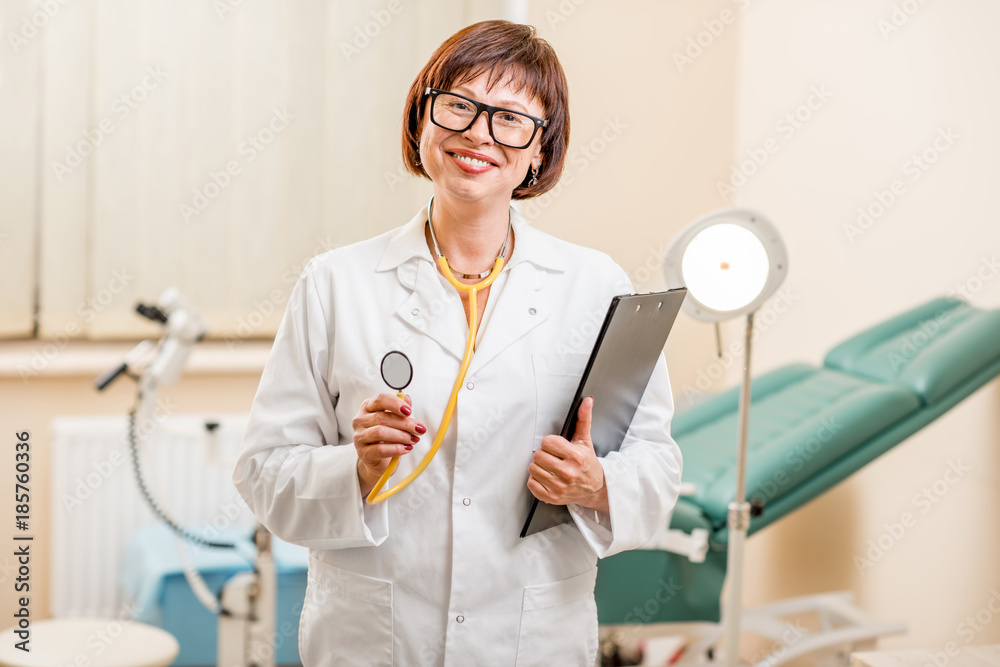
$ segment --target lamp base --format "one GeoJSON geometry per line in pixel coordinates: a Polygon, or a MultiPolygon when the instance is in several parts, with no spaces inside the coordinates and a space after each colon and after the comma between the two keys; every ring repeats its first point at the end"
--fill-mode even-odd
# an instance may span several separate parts
{"type": "Polygon", "coordinates": [[[778,667],[803,656],[811,656],[818,667],[849,666],[849,655],[856,651],[875,650],[878,638],[906,633],[907,627],[903,622],[878,623],[854,605],[853,593],[842,591],[791,598],[741,612],[739,625],[749,634],[761,636],[774,646],[766,653],[755,656],[750,663],[741,663],[738,656],[726,655],[724,639],[725,631],[721,624],[703,623],[673,623],[660,626],[658,634],[694,638],[685,648],[682,656],[671,667],[701,667],[728,664],[730,658],[734,658],[737,665],[755,667],[778,667]],[[818,618],[820,630],[812,631],[784,618],[808,616],[818,618]]]}

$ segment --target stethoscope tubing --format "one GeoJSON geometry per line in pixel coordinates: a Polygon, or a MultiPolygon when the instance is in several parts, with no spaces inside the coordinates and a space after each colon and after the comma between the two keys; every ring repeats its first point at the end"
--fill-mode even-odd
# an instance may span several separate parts
{"type": "Polygon", "coordinates": [[[401,481],[386,491],[381,490],[398,466],[399,456],[394,456],[367,498],[367,504],[375,504],[392,496],[407,486],[425,470],[438,451],[450,425],[457,403],[458,394],[462,386],[472,358],[478,329],[477,305],[477,295],[478,291],[489,287],[499,275],[505,263],[504,257],[497,257],[493,269],[486,278],[475,284],[460,283],[455,277],[444,255],[439,254],[437,260],[444,276],[456,289],[469,294],[469,335],[462,363],[447,405],[437,434],[430,449],[415,469],[401,481]]]}

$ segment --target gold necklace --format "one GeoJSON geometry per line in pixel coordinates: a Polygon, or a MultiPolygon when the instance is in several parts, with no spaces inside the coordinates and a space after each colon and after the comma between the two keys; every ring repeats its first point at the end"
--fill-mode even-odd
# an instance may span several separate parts
{"type": "MultiPolygon", "coordinates": [[[[480,280],[485,278],[492,272],[492,267],[484,272],[477,274],[470,274],[459,272],[452,267],[446,257],[441,252],[437,243],[431,218],[431,213],[433,201],[433,195],[428,204],[428,223],[435,251],[438,256],[443,258],[452,272],[465,279],[475,279],[480,280]]],[[[508,230],[499,254],[496,259],[505,259],[507,244],[512,228],[510,213],[508,210],[508,230]]]]}

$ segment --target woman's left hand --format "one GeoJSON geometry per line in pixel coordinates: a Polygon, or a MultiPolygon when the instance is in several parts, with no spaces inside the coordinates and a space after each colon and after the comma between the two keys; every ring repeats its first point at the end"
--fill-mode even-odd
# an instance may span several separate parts
{"type": "Polygon", "coordinates": [[[578,418],[572,442],[558,435],[549,435],[542,439],[540,449],[534,452],[533,461],[529,466],[528,488],[535,497],[550,504],[559,505],[577,504],[608,514],[609,509],[603,468],[595,452],[590,433],[593,405],[593,397],[586,397],[581,403],[578,413],[578,418]]]}

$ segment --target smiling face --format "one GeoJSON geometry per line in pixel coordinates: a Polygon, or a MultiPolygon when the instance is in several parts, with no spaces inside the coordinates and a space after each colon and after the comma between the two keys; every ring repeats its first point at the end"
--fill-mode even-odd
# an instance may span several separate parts
{"type": "MultiPolygon", "coordinates": [[[[419,142],[421,163],[434,184],[435,194],[445,194],[464,201],[484,201],[502,198],[509,202],[513,190],[521,184],[530,168],[541,166],[541,142],[543,129],[539,129],[530,145],[523,149],[510,148],[496,143],[490,135],[486,112],[482,113],[467,131],[455,132],[439,127],[431,122],[428,97],[419,142]]],[[[487,91],[488,76],[484,74],[475,79],[451,86],[448,90],[490,105],[519,111],[543,119],[546,113],[540,103],[524,89],[517,91],[507,77],[487,91]]]]}

